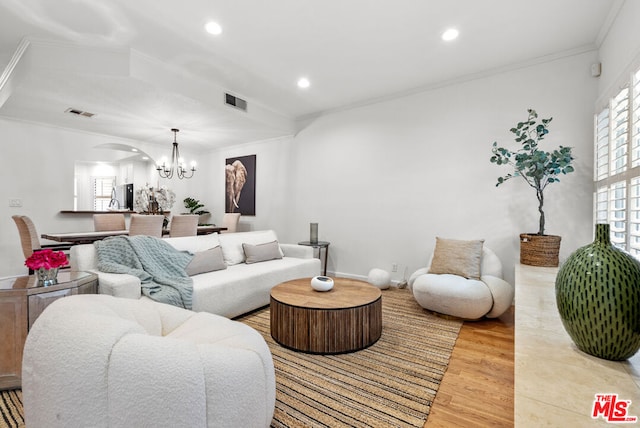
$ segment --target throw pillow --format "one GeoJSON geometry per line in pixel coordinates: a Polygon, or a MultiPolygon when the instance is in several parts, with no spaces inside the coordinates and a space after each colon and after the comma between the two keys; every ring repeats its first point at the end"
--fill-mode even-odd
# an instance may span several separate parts
{"type": "Polygon", "coordinates": [[[167,242],[180,251],[187,251],[194,253],[208,250],[220,245],[219,236],[216,232],[214,234],[194,236],[174,237],[163,238],[163,240],[167,242]]]}
{"type": "Polygon", "coordinates": [[[222,251],[220,246],[215,247],[207,250],[194,253],[194,257],[185,269],[186,273],[190,276],[196,275],[202,273],[226,269],[227,265],[224,261],[222,251]]]}
{"type": "MultiPolygon", "coordinates": [[[[277,241],[278,239],[274,231],[270,230],[264,231],[241,232],[231,233],[227,233],[219,235],[220,244],[223,250],[224,259],[228,266],[246,262],[245,261],[245,254],[242,244],[245,243],[255,245],[277,241]]],[[[281,256],[285,255],[280,251],[281,256]]]]}
{"type": "Polygon", "coordinates": [[[468,279],[480,279],[480,275],[482,252],[483,244],[484,240],[464,240],[444,239],[436,236],[436,244],[429,272],[435,274],[450,274],[462,276],[468,279]]]}
{"type": "Polygon", "coordinates": [[[279,246],[278,241],[273,241],[267,243],[255,245],[244,243],[242,244],[246,259],[246,264],[250,264],[260,262],[277,259],[282,259],[282,255],[279,246]]]}

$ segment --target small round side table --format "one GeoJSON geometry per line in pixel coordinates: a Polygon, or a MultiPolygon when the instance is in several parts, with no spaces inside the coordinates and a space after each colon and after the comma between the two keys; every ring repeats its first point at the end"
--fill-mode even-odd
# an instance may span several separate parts
{"type": "Polygon", "coordinates": [[[328,249],[331,242],[323,241],[312,242],[310,241],[302,241],[297,243],[299,245],[310,246],[314,248],[314,249],[318,249],[318,258],[322,260],[321,253],[322,249],[325,249],[324,260],[323,275],[326,276],[327,274],[328,249]]]}

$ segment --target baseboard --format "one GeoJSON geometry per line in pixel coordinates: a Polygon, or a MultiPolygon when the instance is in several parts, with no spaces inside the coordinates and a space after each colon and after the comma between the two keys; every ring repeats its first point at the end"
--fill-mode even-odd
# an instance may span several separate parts
{"type": "MultiPolygon", "coordinates": [[[[367,276],[347,273],[341,272],[334,272],[328,271],[326,276],[341,278],[353,279],[362,281],[367,282],[368,278],[367,276]]],[[[402,280],[391,280],[391,287],[404,288],[400,287],[400,283],[405,282],[405,288],[406,286],[406,280],[400,279],[402,280]]]]}

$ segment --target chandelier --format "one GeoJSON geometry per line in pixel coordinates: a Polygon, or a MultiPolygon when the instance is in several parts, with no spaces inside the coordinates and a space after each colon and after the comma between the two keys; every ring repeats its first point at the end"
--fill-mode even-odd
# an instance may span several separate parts
{"type": "Polygon", "coordinates": [[[174,134],[174,139],[171,158],[171,162],[168,166],[165,158],[161,159],[162,164],[158,164],[156,168],[161,178],[171,179],[174,175],[175,172],[179,179],[187,178],[191,178],[196,170],[196,165],[193,161],[190,169],[187,169],[184,164],[184,160],[180,156],[176,135],[179,129],[173,128],[171,130],[174,134]],[[189,175],[186,174],[190,171],[189,175]]]}

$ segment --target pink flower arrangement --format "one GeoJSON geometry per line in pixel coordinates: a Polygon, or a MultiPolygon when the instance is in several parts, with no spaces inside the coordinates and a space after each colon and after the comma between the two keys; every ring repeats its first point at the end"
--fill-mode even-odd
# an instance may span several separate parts
{"type": "Polygon", "coordinates": [[[27,267],[34,271],[42,268],[45,269],[55,269],[68,265],[68,260],[63,251],[59,251],[55,252],[50,249],[44,249],[39,251],[35,251],[30,257],[26,259],[25,264],[27,267]]]}

